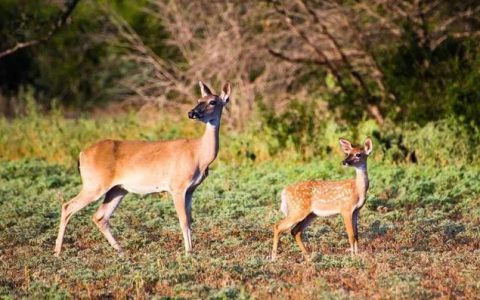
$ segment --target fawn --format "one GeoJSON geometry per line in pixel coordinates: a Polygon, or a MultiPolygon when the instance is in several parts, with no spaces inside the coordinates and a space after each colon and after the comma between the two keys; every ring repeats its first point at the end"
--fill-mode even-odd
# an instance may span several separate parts
{"type": "Polygon", "coordinates": [[[198,100],[196,105],[188,114],[189,119],[196,119],[206,124],[205,132],[202,137],[195,139],[183,139],[168,141],[127,141],[103,140],[85,149],[79,156],[79,169],[83,184],[80,193],[62,206],[59,230],[55,248],[56,257],[60,254],[64,235],[67,224],[72,215],[96,200],[105,195],[103,202],[93,216],[94,222],[113,248],[120,252],[121,249],[110,231],[109,219],[125,195],[129,192],[141,194],[146,194],[166,191],[172,194],[175,207],[183,234],[186,254],[192,251],[191,230],[191,209],[192,195],[195,190],[208,175],[208,167],[215,159],[219,150],[219,129],[223,107],[228,103],[231,92],[231,85],[227,82],[224,86],[220,96],[215,95],[204,83],[199,82],[202,97],[198,100]]]}
{"type": "Polygon", "coordinates": [[[359,211],[365,203],[366,195],[369,185],[367,170],[367,159],[371,152],[373,147],[372,140],[368,137],[364,142],[364,148],[354,147],[348,140],[341,138],[339,141],[343,151],[347,156],[343,161],[343,165],[354,167],[356,172],[356,179],[333,181],[328,181],[316,180],[304,182],[286,187],[281,194],[281,205],[280,209],[286,217],[281,221],[275,224],[273,241],[272,260],[276,260],[280,233],[291,228],[291,232],[300,248],[304,256],[308,259],[308,253],[302,241],[301,236],[302,231],[311,223],[316,216],[331,216],[339,214],[343,217],[350,245],[350,250],[352,255],[357,254],[358,250],[357,244],[358,240],[358,233],[357,224],[359,211]]]}

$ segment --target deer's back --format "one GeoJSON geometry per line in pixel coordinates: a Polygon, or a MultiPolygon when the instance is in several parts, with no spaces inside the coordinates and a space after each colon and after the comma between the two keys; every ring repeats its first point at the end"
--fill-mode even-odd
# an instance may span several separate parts
{"type": "Polygon", "coordinates": [[[289,210],[295,211],[296,210],[311,211],[320,216],[327,216],[339,213],[353,202],[355,201],[355,180],[326,181],[322,180],[313,180],[296,184],[286,187],[283,193],[285,195],[289,210]]]}
{"type": "Polygon", "coordinates": [[[168,186],[171,184],[170,179],[176,176],[188,176],[195,172],[192,162],[195,160],[195,155],[194,146],[197,140],[184,140],[160,141],[153,142],[147,141],[131,141],[103,140],[85,149],[80,155],[80,169],[82,176],[82,181],[94,181],[101,182],[103,186],[112,186],[116,185],[129,186],[134,186],[140,190],[132,190],[132,192],[144,193],[168,190],[168,186]]]}

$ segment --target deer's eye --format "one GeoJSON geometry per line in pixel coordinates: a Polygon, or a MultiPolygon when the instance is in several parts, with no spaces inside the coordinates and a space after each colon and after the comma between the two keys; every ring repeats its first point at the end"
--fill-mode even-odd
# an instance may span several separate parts
{"type": "Polygon", "coordinates": [[[216,105],[216,101],[213,100],[208,103],[213,106],[216,105]]]}
{"type": "Polygon", "coordinates": [[[361,153],[357,153],[355,156],[359,158],[360,156],[361,158],[361,153]]]}

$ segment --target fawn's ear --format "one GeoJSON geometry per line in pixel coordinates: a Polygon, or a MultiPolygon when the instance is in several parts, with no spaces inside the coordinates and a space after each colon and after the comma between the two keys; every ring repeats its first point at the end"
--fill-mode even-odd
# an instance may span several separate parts
{"type": "Polygon", "coordinates": [[[364,151],[366,155],[370,155],[371,151],[372,153],[373,148],[373,144],[371,139],[369,138],[367,138],[364,142],[364,151]]]}
{"type": "Polygon", "coordinates": [[[341,147],[344,153],[348,154],[350,153],[352,149],[352,145],[351,144],[347,139],[341,138],[340,137],[339,142],[341,147]]]}
{"type": "Polygon", "coordinates": [[[220,97],[222,100],[224,104],[228,103],[231,93],[231,86],[230,82],[227,81],[224,86],[221,93],[220,97]]]}
{"type": "Polygon", "coordinates": [[[201,92],[201,96],[204,97],[210,95],[212,95],[212,93],[209,87],[201,81],[199,81],[199,84],[201,92]]]}

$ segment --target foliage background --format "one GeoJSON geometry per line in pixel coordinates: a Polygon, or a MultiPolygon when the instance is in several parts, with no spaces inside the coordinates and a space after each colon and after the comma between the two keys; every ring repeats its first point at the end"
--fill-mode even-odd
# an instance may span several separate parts
{"type": "Polygon", "coordinates": [[[6,1],[0,3],[0,52],[20,43],[44,37],[60,15],[73,3],[77,3],[67,22],[46,42],[14,52],[0,59],[0,112],[11,118],[24,110],[25,104],[21,95],[28,90],[33,91],[35,100],[45,109],[52,109],[53,98],[66,111],[74,114],[113,103],[142,106],[149,102],[163,110],[170,108],[180,109],[198,95],[196,84],[200,79],[216,85],[229,78],[235,86],[237,101],[232,104],[230,122],[238,127],[249,123],[260,101],[275,112],[283,111],[292,100],[314,104],[323,114],[330,112],[336,117],[355,124],[364,117],[374,118],[381,123],[387,118],[396,122],[411,121],[421,124],[454,116],[465,122],[478,124],[478,88],[480,64],[478,40],[480,7],[476,1],[380,1],[376,0],[354,1],[280,1],[276,0],[258,1],[126,1],[122,0],[104,1],[81,0],[55,1],[6,1]]]}
{"type": "Polygon", "coordinates": [[[475,298],[480,292],[478,280],[480,227],[479,108],[479,7],[477,1],[213,1],[104,1],[80,0],[64,23],[49,39],[3,56],[4,51],[20,43],[45,37],[58,19],[74,1],[5,1],[0,1],[0,259],[0,296],[7,298],[70,297],[154,298],[159,297],[205,298],[475,298]],[[99,203],[93,204],[71,218],[61,259],[52,257],[61,204],[76,194],[81,184],[76,168],[77,155],[85,146],[103,138],[155,140],[199,136],[203,127],[185,117],[199,95],[197,82],[200,78],[216,89],[228,78],[234,84],[234,93],[222,121],[220,155],[212,167],[209,177],[194,194],[193,257],[184,257],[178,221],[168,195],[128,196],[112,218],[112,229],[127,253],[123,258],[116,257],[89,218],[99,203]],[[305,262],[289,234],[282,236],[282,252],[277,263],[270,263],[271,225],[282,217],[278,210],[280,191],[285,185],[307,179],[339,179],[352,177],[351,170],[342,168],[338,137],[347,137],[359,143],[368,135],[374,139],[374,155],[369,159],[370,191],[360,219],[361,254],[353,259],[343,251],[348,244],[340,218],[317,219],[304,235],[313,260],[305,262]]]}

